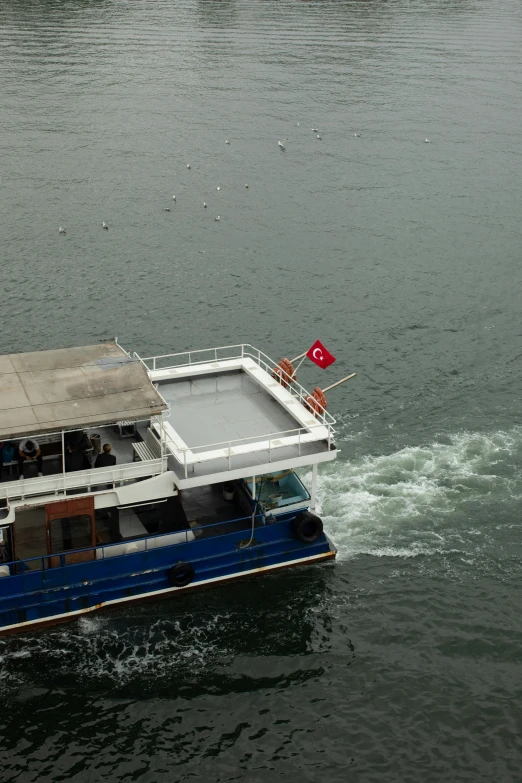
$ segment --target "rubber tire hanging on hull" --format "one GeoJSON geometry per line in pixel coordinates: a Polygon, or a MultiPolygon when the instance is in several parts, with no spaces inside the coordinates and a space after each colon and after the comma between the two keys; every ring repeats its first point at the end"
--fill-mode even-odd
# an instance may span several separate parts
{"type": "Polygon", "coordinates": [[[195,576],[194,568],[189,564],[180,562],[168,570],[167,575],[170,584],[175,587],[184,587],[191,583],[195,576]]]}
{"type": "Polygon", "coordinates": [[[323,533],[323,523],[321,519],[311,512],[305,511],[296,516],[293,522],[293,531],[295,536],[304,543],[313,543],[318,540],[323,533]]]}

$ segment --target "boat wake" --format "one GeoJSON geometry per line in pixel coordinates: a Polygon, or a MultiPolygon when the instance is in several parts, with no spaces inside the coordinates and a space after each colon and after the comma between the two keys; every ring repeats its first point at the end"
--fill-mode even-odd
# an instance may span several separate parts
{"type": "Polygon", "coordinates": [[[484,527],[484,513],[491,504],[495,526],[510,525],[514,520],[516,504],[522,496],[522,428],[518,427],[506,432],[501,431],[491,434],[459,433],[425,447],[407,447],[390,455],[368,456],[352,461],[339,460],[322,468],[318,488],[319,512],[324,520],[326,532],[338,546],[340,558],[346,558],[365,553],[377,556],[413,557],[436,552],[456,552],[472,554],[486,547],[493,537],[491,525],[484,527]]]}

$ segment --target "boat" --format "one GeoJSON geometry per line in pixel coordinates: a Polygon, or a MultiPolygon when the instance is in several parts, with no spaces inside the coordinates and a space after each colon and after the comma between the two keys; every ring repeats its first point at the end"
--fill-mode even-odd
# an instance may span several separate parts
{"type": "Polygon", "coordinates": [[[4,480],[0,482],[0,634],[30,631],[71,620],[99,610],[128,605],[138,601],[171,598],[191,591],[296,566],[323,563],[335,558],[336,550],[316,513],[318,464],[336,459],[335,420],[326,410],[322,399],[308,393],[287,370],[284,361],[276,363],[254,346],[243,344],[142,358],[113,341],[93,345],[0,356],[0,439],[4,480]],[[296,471],[311,468],[310,493],[296,471]]]}

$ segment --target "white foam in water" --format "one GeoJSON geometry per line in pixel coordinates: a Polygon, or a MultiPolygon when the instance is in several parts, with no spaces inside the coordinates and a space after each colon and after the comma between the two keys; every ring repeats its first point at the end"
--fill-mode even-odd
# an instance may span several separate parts
{"type": "MultiPolygon", "coordinates": [[[[318,510],[324,521],[326,531],[338,547],[340,558],[364,553],[380,556],[411,557],[438,552],[462,552],[477,547],[477,525],[464,530],[462,519],[467,518],[466,504],[486,501],[492,491],[512,494],[521,487],[514,458],[522,446],[522,428],[515,428],[507,432],[498,432],[491,435],[463,433],[445,438],[448,443],[435,443],[426,447],[408,447],[390,455],[368,456],[351,462],[343,460],[325,464],[320,470],[318,485],[318,510]]],[[[302,476],[309,485],[311,477],[302,476]]]]}

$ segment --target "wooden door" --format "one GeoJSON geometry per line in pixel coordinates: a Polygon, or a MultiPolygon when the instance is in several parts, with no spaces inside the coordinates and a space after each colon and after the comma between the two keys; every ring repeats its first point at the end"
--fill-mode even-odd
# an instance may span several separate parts
{"type": "MultiPolygon", "coordinates": [[[[49,504],[45,506],[46,520],[47,552],[51,555],[63,554],[65,563],[69,564],[89,561],[95,558],[95,550],[77,552],[71,551],[95,546],[94,498],[90,496],[49,504]]],[[[49,563],[51,567],[59,566],[62,561],[60,557],[49,557],[49,563]]]]}

